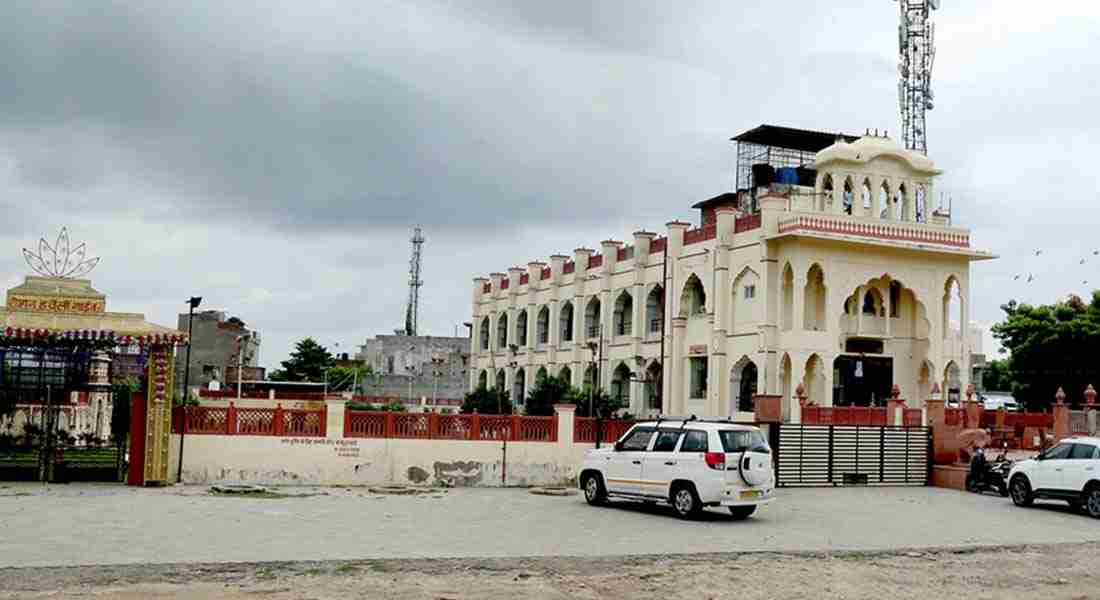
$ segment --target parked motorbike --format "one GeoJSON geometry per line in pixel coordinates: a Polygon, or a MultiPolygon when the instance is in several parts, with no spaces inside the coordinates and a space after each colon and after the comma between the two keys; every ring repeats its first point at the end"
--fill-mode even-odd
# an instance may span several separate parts
{"type": "Polygon", "coordinates": [[[1008,476],[1014,462],[1007,458],[1007,444],[1005,444],[1000,455],[991,462],[987,461],[983,450],[979,449],[975,452],[971,460],[970,469],[966,482],[967,490],[976,493],[982,493],[986,491],[995,491],[1003,497],[1008,497],[1008,487],[1007,482],[1008,476]]]}

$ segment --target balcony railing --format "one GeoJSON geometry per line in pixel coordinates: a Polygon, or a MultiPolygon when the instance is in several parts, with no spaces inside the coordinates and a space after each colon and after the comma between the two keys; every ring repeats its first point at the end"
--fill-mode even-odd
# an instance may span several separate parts
{"type": "Polygon", "coordinates": [[[958,248],[970,248],[969,233],[961,230],[948,230],[904,223],[886,222],[867,222],[850,218],[813,215],[795,215],[780,220],[778,230],[779,234],[797,232],[823,233],[854,236],[875,239],[937,245],[958,248]]]}

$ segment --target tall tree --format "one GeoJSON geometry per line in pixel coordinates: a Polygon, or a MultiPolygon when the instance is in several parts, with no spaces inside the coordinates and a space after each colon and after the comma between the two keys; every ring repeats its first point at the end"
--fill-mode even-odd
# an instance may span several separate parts
{"type": "Polygon", "coordinates": [[[538,377],[528,394],[525,404],[526,414],[534,416],[554,416],[554,404],[570,402],[574,394],[574,390],[568,380],[554,376],[538,377]]]}
{"type": "Polygon", "coordinates": [[[291,353],[289,359],[281,362],[282,369],[272,372],[269,377],[272,381],[295,381],[318,382],[324,381],[326,371],[336,365],[332,354],[324,347],[311,338],[307,337],[296,344],[295,351],[291,353]]]}
{"type": "Polygon", "coordinates": [[[1049,408],[1059,387],[1064,389],[1068,402],[1077,405],[1082,401],[1082,394],[1088,384],[1100,382],[1100,361],[1095,360],[1100,347],[1100,291],[1094,291],[1090,303],[1086,304],[1080,297],[1072,295],[1065,301],[1050,305],[1033,306],[1012,301],[1001,307],[1006,316],[1005,320],[992,328],[993,334],[1011,354],[1006,365],[1014,375],[1011,390],[1019,403],[1026,405],[1030,411],[1049,408]]]}
{"type": "Polygon", "coordinates": [[[461,408],[462,413],[472,413],[476,410],[479,414],[511,414],[512,406],[508,393],[495,387],[490,389],[482,385],[473,391],[466,394],[464,402],[461,408]]]}
{"type": "Polygon", "coordinates": [[[986,369],[983,374],[982,379],[984,389],[991,391],[1012,391],[1015,379],[1015,375],[1012,371],[1009,365],[1009,359],[996,359],[989,361],[986,369]]]}

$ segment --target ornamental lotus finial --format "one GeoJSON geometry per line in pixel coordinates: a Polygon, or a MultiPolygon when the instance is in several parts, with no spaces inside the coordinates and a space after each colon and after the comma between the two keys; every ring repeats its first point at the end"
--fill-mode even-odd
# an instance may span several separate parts
{"type": "Polygon", "coordinates": [[[43,276],[58,278],[75,278],[85,275],[94,269],[100,260],[99,256],[85,260],[86,246],[83,242],[72,248],[67,228],[62,227],[53,247],[43,237],[39,240],[37,253],[25,248],[22,250],[25,260],[32,270],[43,276]]]}

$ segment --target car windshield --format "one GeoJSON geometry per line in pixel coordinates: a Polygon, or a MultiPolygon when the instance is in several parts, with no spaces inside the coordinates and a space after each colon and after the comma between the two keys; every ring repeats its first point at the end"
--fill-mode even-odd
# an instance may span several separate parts
{"type": "Polygon", "coordinates": [[[770,449],[764,437],[760,431],[752,430],[719,430],[719,436],[726,452],[742,452],[746,451],[770,453],[770,449]]]}

